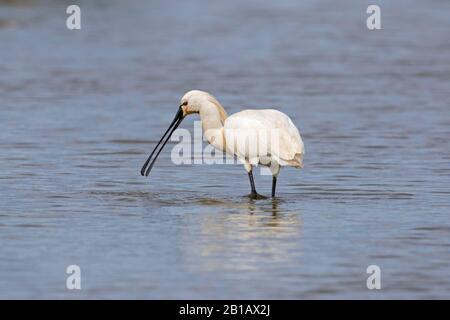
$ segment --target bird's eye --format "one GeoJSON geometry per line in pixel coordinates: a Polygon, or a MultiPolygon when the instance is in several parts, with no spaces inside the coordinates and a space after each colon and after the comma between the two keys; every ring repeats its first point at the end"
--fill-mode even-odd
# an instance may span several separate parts
{"type": "Polygon", "coordinates": [[[181,104],[184,106],[185,106],[189,103],[186,101],[185,101],[181,104]]]}

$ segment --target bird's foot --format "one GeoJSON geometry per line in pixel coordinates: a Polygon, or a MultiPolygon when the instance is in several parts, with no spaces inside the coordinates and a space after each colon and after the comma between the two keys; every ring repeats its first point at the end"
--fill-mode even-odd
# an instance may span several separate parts
{"type": "Polygon", "coordinates": [[[252,192],[247,196],[251,199],[256,200],[267,199],[267,197],[259,194],[256,192],[252,192]]]}

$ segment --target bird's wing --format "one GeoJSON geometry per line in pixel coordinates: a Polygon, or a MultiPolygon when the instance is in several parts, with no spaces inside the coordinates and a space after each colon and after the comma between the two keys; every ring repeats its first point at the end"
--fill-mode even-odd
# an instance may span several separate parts
{"type": "Polygon", "coordinates": [[[272,109],[263,109],[261,110],[245,110],[232,115],[225,120],[224,131],[227,143],[232,140],[237,144],[237,152],[234,153],[238,156],[250,158],[262,156],[264,152],[260,151],[265,147],[270,154],[275,157],[285,161],[290,161],[295,159],[298,154],[302,157],[304,152],[304,145],[298,130],[287,115],[279,111],[272,109]],[[248,151],[241,148],[245,140],[252,146],[259,144],[259,150],[257,153],[248,151]],[[265,140],[268,136],[270,140],[265,140]]]}

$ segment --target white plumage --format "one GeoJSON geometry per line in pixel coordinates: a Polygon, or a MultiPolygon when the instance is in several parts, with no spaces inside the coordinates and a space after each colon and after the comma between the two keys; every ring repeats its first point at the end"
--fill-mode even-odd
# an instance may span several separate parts
{"type": "Polygon", "coordinates": [[[287,115],[277,110],[271,109],[262,109],[260,110],[246,110],[233,114],[226,119],[224,126],[225,141],[236,141],[237,151],[235,154],[239,159],[247,159],[251,165],[261,164],[261,159],[267,163],[267,158],[277,163],[282,166],[302,167],[304,151],[304,145],[298,130],[287,115]],[[259,148],[246,148],[247,145],[257,145],[259,148]]]}
{"type": "Polygon", "coordinates": [[[243,164],[249,176],[251,185],[251,198],[263,197],[256,192],[251,168],[256,165],[269,166],[273,176],[272,187],[272,196],[275,196],[275,192],[277,177],[282,166],[291,166],[297,168],[303,167],[303,159],[305,151],[303,141],[297,128],[286,114],[274,109],[246,110],[228,116],[221,104],[209,93],[197,90],[193,90],[186,93],[181,100],[180,108],[171,125],[151,154],[141,170],[142,175],[148,175],[157,157],[173,132],[181,122],[184,117],[193,113],[198,113],[201,119],[204,135],[210,144],[222,151],[236,156],[243,164]],[[151,163],[147,166],[156,150],[164,138],[169,133],[167,138],[151,163]]]}

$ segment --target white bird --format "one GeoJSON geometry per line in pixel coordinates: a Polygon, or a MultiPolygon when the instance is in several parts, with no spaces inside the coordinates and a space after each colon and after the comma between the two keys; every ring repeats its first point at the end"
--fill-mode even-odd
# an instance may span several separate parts
{"type": "Polygon", "coordinates": [[[202,124],[204,135],[209,143],[219,150],[236,157],[244,166],[249,176],[251,188],[250,198],[264,198],[256,192],[252,171],[253,166],[259,165],[268,166],[272,174],[272,197],[275,196],[277,177],[282,166],[289,166],[302,169],[305,150],[303,141],[298,130],[287,115],[277,110],[271,109],[245,110],[228,116],[221,104],[209,93],[197,90],[193,90],[186,93],[181,99],[178,111],[171,124],[148,158],[141,170],[142,175],[148,176],[159,154],[185,116],[195,113],[199,114],[202,124]],[[154,154],[166,136],[166,139],[152,161],[154,154]]]}

